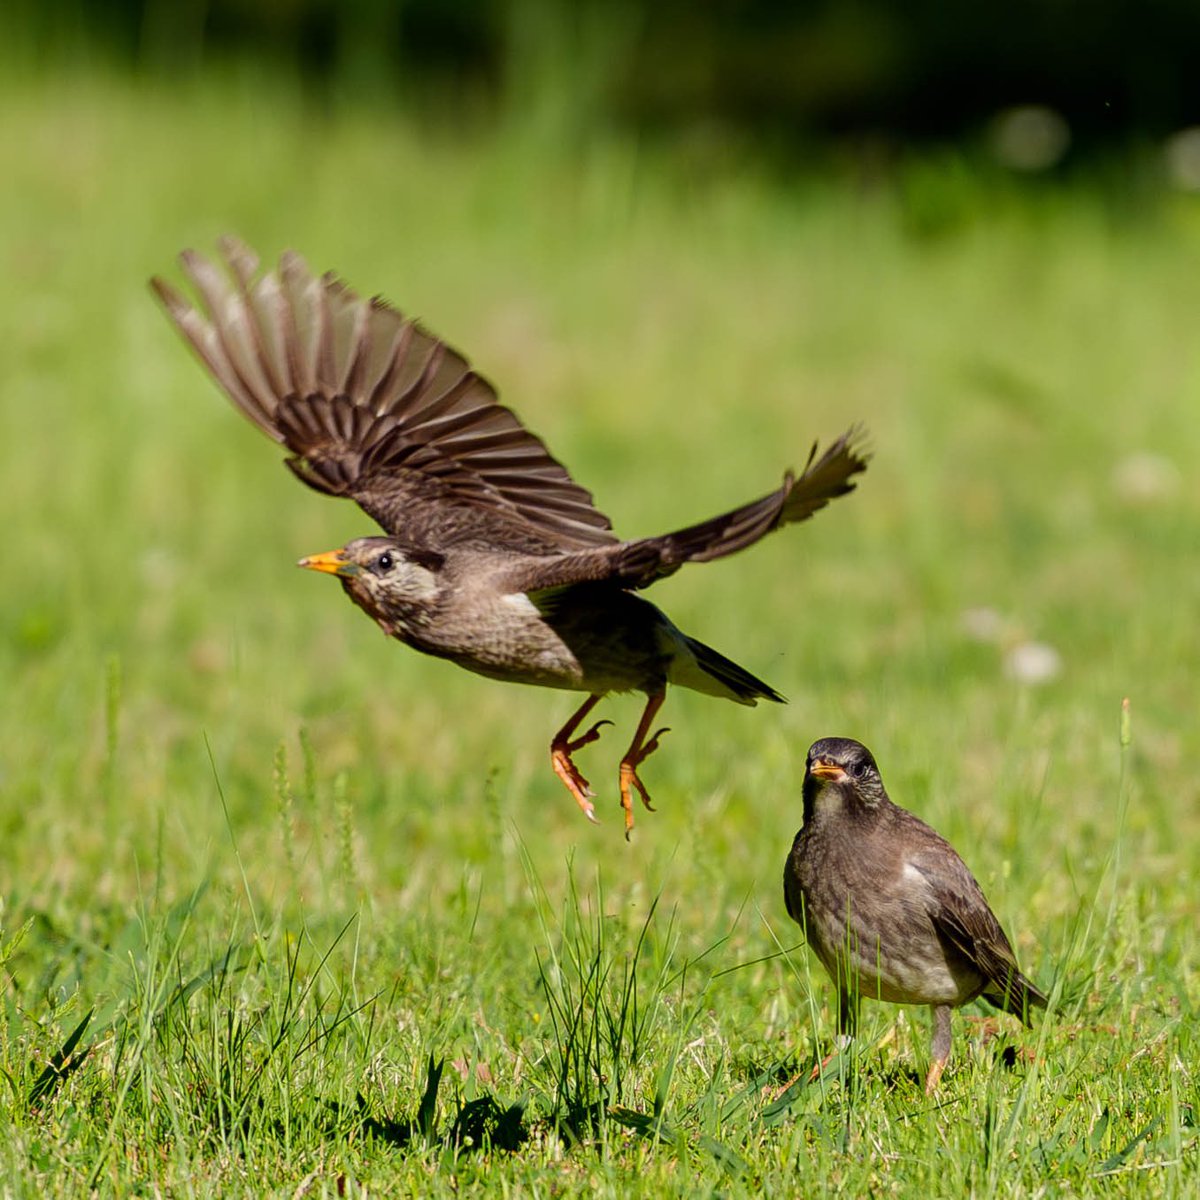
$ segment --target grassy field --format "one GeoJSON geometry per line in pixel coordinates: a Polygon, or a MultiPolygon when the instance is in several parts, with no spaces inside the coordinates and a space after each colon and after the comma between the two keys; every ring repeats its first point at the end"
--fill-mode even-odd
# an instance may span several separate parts
{"type": "Polygon", "coordinates": [[[615,140],[549,147],[528,132],[452,140],[369,110],[313,111],[281,82],[237,76],[167,92],[89,78],[0,82],[0,329],[0,488],[6,513],[0,644],[0,1195],[497,1195],[1194,1196],[1198,1190],[1200,730],[1196,717],[1200,420],[1200,203],[1137,185],[1020,192],[962,162],[916,164],[889,186],[769,179],[734,155],[662,152],[615,140]],[[589,828],[548,768],[547,742],[576,699],[491,683],[387,643],[333,586],[292,564],[372,528],[361,512],[304,490],[205,378],[152,303],[145,280],[230,229],[271,257],[289,245],[412,311],[469,354],[628,535],[655,533],[758,495],[853,420],[870,425],[876,456],[856,495],[741,556],[683,572],[651,593],[680,623],[789,695],[789,707],[750,710],[676,691],[663,714],[674,730],[644,771],[659,806],[622,840],[615,767],[640,701],[605,702],[618,727],[579,758],[599,792],[603,824],[589,828]],[[778,1085],[830,1047],[832,991],[784,913],[779,876],[800,816],[799,781],[807,744],[828,733],[857,736],[873,747],[894,797],[948,835],[980,878],[1030,975],[1054,997],[1054,1017],[1030,1032],[973,1008],[956,1015],[955,1055],[937,1098],[925,1100],[926,1013],[868,1004],[859,1045],[820,1081],[779,1096],[778,1085]],[[1131,699],[1131,736],[1121,745],[1121,698],[1131,699]]]}

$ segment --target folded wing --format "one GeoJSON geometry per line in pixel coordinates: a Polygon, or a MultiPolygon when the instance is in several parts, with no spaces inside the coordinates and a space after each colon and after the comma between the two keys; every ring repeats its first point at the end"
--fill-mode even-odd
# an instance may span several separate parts
{"type": "Polygon", "coordinates": [[[914,855],[909,861],[924,877],[929,885],[928,914],[939,936],[958,951],[987,980],[982,994],[992,1004],[1017,1016],[1027,1023],[1030,1008],[1047,1006],[1047,998],[1020,970],[1008,939],[973,876],[957,855],[914,855]]]}

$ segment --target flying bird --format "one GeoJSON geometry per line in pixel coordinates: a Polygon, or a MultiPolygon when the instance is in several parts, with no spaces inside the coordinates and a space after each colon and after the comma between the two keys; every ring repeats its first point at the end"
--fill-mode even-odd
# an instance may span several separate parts
{"type": "Polygon", "coordinates": [[[803,826],[796,836],[783,873],[786,909],[838,988],[840,1036],[854,1036],[860,998],[932,1007],[933,1040],[925,1093],[934,1093],[951,1053],[951,1010],[979,997],[1029,1023],[1030,1009],[1047,1005],[1047,997],[1019,970],[1012,947],[973,875],[950,844],[925,823],[890,801],[871,751],[849,738],[824,738],[809,748],[803,787],[803,826]]]}
{"type": "Polygon", "coordinates": [[[458,353],[381,298],[363,299],[332,273],[317,278],[298,254],[284,253],[276,270],[260,273],[257,255],[234,238],[218,243],[224,269],[191,250],[179,257],[197,303],[157,277],[150,282],[170,317],[237,409],[289,452],[285,463],[306,485],[329,495],[352,498],[385,532],[355,539],[338,549],[302,558],[299,565],[336,576],[351,599],[389,635],[416,649],[495,679],[584,692],[587,697],[550,742],[552,767],[586,815],[594,821],[593,793],[572,755],[598,738],[604,720],[578,731],[605,693],[641,690],[647,702],[618,773],[627,835],[633,824],[633,794],[652,807],[638,771],[666,730],[651,731],[669,683],[752,706],[758,699],[783,700],[772,687],[681,630],[638,592],[689,562],[715,559],[742,549],[781,525],[803,520],[851,489],[867,462],[861,429],[851,428],[818,456],[815,444],[804,470],[764,497],[708,521],[657,537],[620,542],[593,500],[458,353]]]}

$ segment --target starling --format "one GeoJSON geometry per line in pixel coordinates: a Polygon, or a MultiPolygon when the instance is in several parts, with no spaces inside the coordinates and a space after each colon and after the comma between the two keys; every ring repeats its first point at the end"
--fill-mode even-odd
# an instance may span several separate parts
{"type": "Polygon", "coordinates": [[[951,1009],[980,997],[1028,1023],[1031,1006],[1046,1007],[1047,997],[1020,972],[1010,944],[979,885],[955,850],[935,831],[889,799],[871,751],[851,738],[824,738],[809,748],[803,787],[803,826],[796,836],[784,870],[784,893],[788,912],[838,988],[840,1036],[854,1036],[860,998],[931,1006],[934,1037],[925,1093],[934,1092],[951,1051],[951,1009]]]}
{"type": "Polygon", "coordinates": [[[650,732],[669,683],[752,706],[758,699],[783,700],[773,688],[680,629],[637,592],[689,562],[715,559],[742,549],[783,524],[801,521],[854,488],[853,477],[867,466],[860,429],[851,428],[818,457],[815,443],[801,475],[786,474],[780,488],[731,512],[665,535],[622,542],[585,491],[458,353],[380,298],[362,299],[332,273],[316,278],[296,253],[284,253],[277,270],[259,274],[257,256],[242,243],[228,237],[219,244],[225,270],[189,250],[179,259],[200,300],[195,305],[159,278],[151,282],[166,311],[237,408],[290,453],[285,463],[304,483],[325,494],[351,498],[386,531],[301,560],[299,565],[336,576],[346,592],[391,638],[491,678],[587,693],[586,698],[550,743],[552,767],[588,817],[594,819],[591,789],[571,756],[597,738],[605,720],[577,732],[600,699],[609,692],[642,691],[648,698],[632,742],[620,762],[619,783],[627,837],[633,823],[633,791],[652,807],[637,770],[666,731],[650,732]]]}

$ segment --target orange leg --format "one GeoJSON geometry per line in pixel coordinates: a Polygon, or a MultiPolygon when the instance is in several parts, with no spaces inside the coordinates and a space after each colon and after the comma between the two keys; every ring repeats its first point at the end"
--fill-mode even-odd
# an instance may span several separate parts
{"type": "MultiPolygon", "coordinates": [[[[836,1048],[811,1069],[807,1080],[809,1084],[816,1082],[835,1059],[851,1045],[856,1032],[858,1016],[858,1004],[856,994],[844,988],[840,988],[838,998],[838,1032],[836,1048]]],[[[799,1072],[775,1091],[771,1099],[777,1099],[802,1078],[804,1072],[799,1072]]]]}
{"type": "Polygon", "coordinates": [[[620,763],[620,782],[621,804],[624,811],[626,840],[630,837],[633,824],[632,792],[635,788],[648,811],[654,811],[648,793],[637,774],[637,767],[657,749],[661,736],[670,730],[665,728],[659,729],[647,740],[647,734],[655,717],[665,700],[665,690],[650,695],[630,746],[620,763]]]}
{"type": "Polygon", "coordinates": [[[575,751],[597,740],[602,726],[613,723],[604,719],[596,723],[585,733],[572,741],[572,736],[579,725],[602,697],[598,695],[590,695],[553,738],[550,746],[553,769],[573,796],[588,819],[595,822],[594,807],[590,798],[593,794],[589,784],[572,761],[571,755],[575,751]]]}
{"type": "Polygon", "coordinates": [[[936,1090],[950,1056],[951,1048],[951,1008],[946,1005],[931,1005],[934,1022],[934,1033],[931,1050],[931,1061],[926,1081],[925,1092],[926,1096],[932,1096],[936,1090]]]}
{"type": "Polygon", "coordinates": [[[798,1072],[792,1076],[784,1083],[768,1090],[768,1098],[772,1101],[780,1099],[786,1093],[797,1083],[803,1079],[810,1085],[820,1079],[823,1074],[829,1066],[845,1048],[844,1039],[839,1038],[839,1045],[812,1068],[806,1077],[803,1071],[798,1072]]]}
{"type": "Polygon", "coordinates": [[[808,1082],[812,1083],[817,1081],[829,1066],[837,1057],[841,1049],[836,1049],[828,1054],[817,1064],[812,1069],[808,1077],[808,1082]]]}

